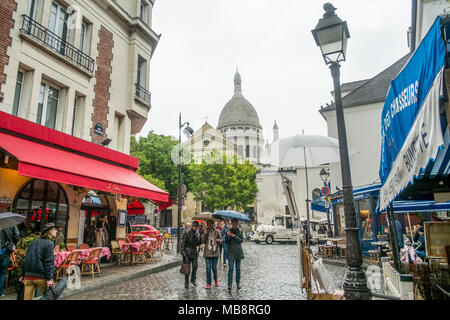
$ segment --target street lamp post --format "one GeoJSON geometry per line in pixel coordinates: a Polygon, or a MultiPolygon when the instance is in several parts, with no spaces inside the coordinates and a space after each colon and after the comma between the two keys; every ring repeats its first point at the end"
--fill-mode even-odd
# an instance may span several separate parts
{"type": "Polygon", "coordinates": [[[348,268],[343,283],[344,295],[347,300],[370,300],[370,291],[367,287],[367,280],[364,272],[362,269],[362,253],[358,235],[358,231],[354,201],[349,160],[344,116],[340,83],[340,66],[339,62],[345,61],[346,57],[347,40],[350,36],[346,22],[342,21],[335,13],[336,8],[331,3],[324,3],[325,14],[312,32],[317,44],[321,49],[325,64],[330,65],[331,73],[333,78],[338,134],[343,192],[345,219],[345,230],[347,237],[347,262],[348,268]]]}
{"type": "Polygon", "coordinates": [[[182,191],[181,176],[182,172],[181,167],[181,129],[185,126],[187,127],[183,131],[188,138],[193,134],[193,129],[190,127],[188,121],[182,124],[181,119],[181,112],[179,115],[179,137],[178,160],[178,185],[177,189],[178,201],[177,205],[178,209],[177,216],[177,253],[180,253],[181,249],[181,223],[182,201],[182,191]]]}
{"type": "MultiPolygon", "coordinates": [[[[324,186],[327,186],[328,184],[329,177],[330,173],[324,169],[323,168],[320,172],[320,176],[322,181],[324,184],[324,186]]],[[[328,238],[332,238],[331,224],[330,221],[330,209],[328,205],[327,207],[327,236],[328,238]]],[[[327,199],[324,201],[328,201],[327,199]]]]}

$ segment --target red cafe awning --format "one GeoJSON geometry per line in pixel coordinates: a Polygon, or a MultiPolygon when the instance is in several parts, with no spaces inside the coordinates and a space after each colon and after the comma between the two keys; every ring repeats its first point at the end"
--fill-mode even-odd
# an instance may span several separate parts
{"type": "Polygon", "coordinates": [[[140,215],[145,214],[145,209],[141,202],[137,199],[136,199],[129,203],[127,207],[127,211],[128,215],[140,215]]]}
{"type": "Polygon", "coordinates": [[[64,150],[52,145],[46,145],[2,132],[0,132],[0,147],[4,149],[18,159],[18,173],[25,176],[88,188],[108,192],[150,199],[159,204],[169,203],[169,194],[163,190],[155,186],[140,176],[132,169],[99,160],[80,154],[64,150]]]}

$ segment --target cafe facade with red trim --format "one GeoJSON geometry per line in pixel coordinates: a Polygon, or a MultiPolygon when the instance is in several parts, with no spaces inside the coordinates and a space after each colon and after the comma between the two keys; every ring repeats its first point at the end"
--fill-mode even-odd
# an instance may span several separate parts
{"type": "Polygon", "coordinates": [[[0,111],[0,212],[10,211],[27,215],[26,225],[22,225],[22,234],[41,231],[44,224],[50,222],[56,223],[62,227],[65,243],[71,245],[78,245],[83,242],[85,211],[90,205],[84,202],[88,193],[95,193],[102,203],[96,208],[108,217],[113,240],[125,239],[127,209],[132,202],[141,199],[146,199],[161,208],[169,206],[171,201],[167,192],[155,186],[137,174],[138,159],[134,157],[35,123],[0,111]]]}

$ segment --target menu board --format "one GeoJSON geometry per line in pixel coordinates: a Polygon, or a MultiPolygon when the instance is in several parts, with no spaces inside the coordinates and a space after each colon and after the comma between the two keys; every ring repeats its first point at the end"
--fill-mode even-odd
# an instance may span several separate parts
{"type": "Polygon", "coordinates": [[[446,246],[450,246],[450,222],[425,222],[424,225],[425,235],[426,249],[426,253],[428,257],[439,257],[446,258],[446,246]]]}

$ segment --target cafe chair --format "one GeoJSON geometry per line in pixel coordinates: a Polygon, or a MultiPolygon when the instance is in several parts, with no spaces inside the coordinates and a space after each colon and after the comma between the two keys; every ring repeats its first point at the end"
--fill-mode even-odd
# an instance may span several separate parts
{"type": "Polygon", "coordinates": [[[139,250],[137,251],[133,251],[132,254],[132,261],[136,261],[136,258],[139,257],[139,262],[137,263],[146,263],[146,257],[147,243],[145,242],[144,241],[141,245],[139,250]]]}
{"type": "Polygon", "coordinates": [[[88,244],[84,243],[83,243],[79,245],[79,249],[89,249],[90,247],[88,244]]]}
{"type": "Polygon", "coordinates": [[[154,260],[156,263],[156,257],[155,257],[157,241],[152,241],[147,243],[147,248],[145,252],[149,260],[154,260]]]}
{"type": "Polygon", "coordinates": [[[101,275],[101,272],[99,264],[99,256],[101,252],[102,248],[98,248],[91,251],[86,261],[81,261],[81,275],[88,274],[89,274],[94,278],[97,273],[101,275]],[[87,266],[90,269],[86,272],[85,270],[87,266]]]}
{"type": "Polygon", "coordinates": [[[120,266],[123,255],[124,254],[118,241],[113,240],[112,242],[111,240],[111,262],[115,259],[113,258],[117,258],[118,263],[120,266]]]}
{"type": "Polygon", "coordinates": [[[163,256],[163,245],[164,237],[158,237],[156,243],[156,252],[158,252],[162,260],[163,256]]]}
{"type": "Polygon", "coordinates": [[[173,239],[171,234],[166,232],[163,236],[164,240],[164,250],[171,251],[169,250],[173,250],[173,239]]]}
{"type": "Polygon", "coordinates": [[[66,246],[68,251],[71,251],[76,250],[76,247],[72,245],[68,245],[66,246]]]}
{"type": "Polygon", "coordinates": [[[58,280],[62,278],[62,277],[65,273],[66,269],[70,267],[71,266],[77,265],[78,261],[78,257],[80,253],[79,251],[72,251],[62,263],[56,271],[56,280],[58,280]]]}

